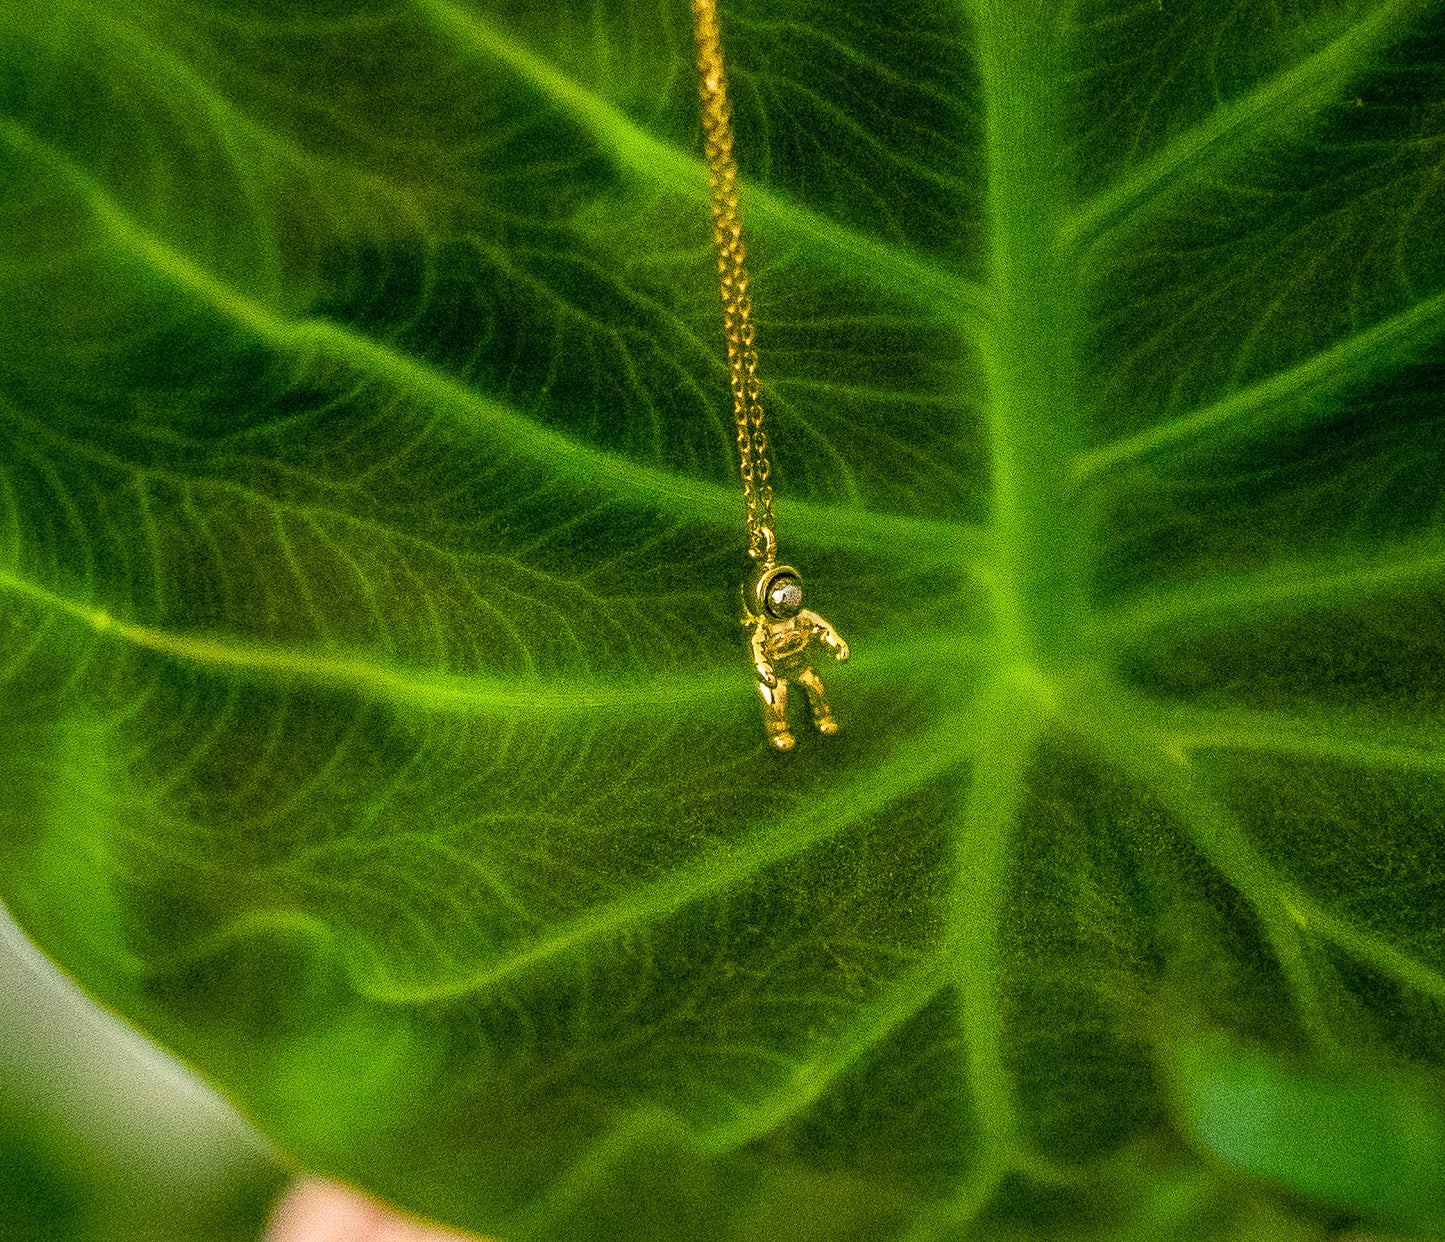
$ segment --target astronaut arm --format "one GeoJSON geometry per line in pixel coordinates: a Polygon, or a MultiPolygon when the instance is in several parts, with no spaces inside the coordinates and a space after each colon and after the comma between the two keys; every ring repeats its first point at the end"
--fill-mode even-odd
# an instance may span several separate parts
{"type": "Polygon", "coordinates": [[[809,623],[815,630],[819,641],[834,654],[835,659],[841,662],[846,661],[849,655],[848,646],[835,629],[824,618],[810,610],[802,610],[799,615],[809,623]]]}
{"type": "Polygon", "coordinates": [[[766,652],[766,629],[764,623],[756,622],[750,626],[750,644],[753,661],[758,679],[763,685],[771,688],[777,685],[777,678],[766,652]]]}

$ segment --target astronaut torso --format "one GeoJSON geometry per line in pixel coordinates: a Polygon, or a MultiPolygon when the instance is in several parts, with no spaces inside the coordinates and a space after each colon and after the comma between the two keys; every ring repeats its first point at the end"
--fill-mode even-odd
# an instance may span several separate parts
{"type": "Polygon", "coordinates": [[[784,619],[760,619],[757,623],[761,629],[763,654],[771,664],[784,666],[808,663],[807,650],[820,631],[813,614],[806,610],[793,617],[784,619]]]}

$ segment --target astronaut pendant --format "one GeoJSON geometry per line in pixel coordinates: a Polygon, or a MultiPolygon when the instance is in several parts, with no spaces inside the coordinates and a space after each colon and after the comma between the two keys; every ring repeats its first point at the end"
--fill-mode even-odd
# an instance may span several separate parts
{"type": "Polygon", "coordinates": [[[771,745],[781,752],[791,750],[796,743],[788,721],[789,683],[797,681],[804,689],[814,725],[825,736],[838,732],[838,724],[827,702],[824,687],[813,666],[814,645],[826,648],[839,663],[848,659],[848,645],[822,616],[802,607],[802,578],[792,566],[775,564],[770,558],[742,587],[743,625],[748,628],[752,656],[763,713],[765,730],[771,745]]]}

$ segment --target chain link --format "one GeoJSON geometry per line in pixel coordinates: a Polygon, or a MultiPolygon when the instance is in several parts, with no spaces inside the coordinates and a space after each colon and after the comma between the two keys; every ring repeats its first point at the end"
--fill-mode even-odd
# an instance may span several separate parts
{"type": "Polygon", "coordinates": [[[737,168],[733,153],[733,134],[715,0],[692,0],[700,75],[699,87],[714,227],[713,236],[722,298],[737,441],[747,514],[750,558],[770,562],[775,558],[776,538],[768,445],[761,402],[755,336],[738,205],[737,168]]]}

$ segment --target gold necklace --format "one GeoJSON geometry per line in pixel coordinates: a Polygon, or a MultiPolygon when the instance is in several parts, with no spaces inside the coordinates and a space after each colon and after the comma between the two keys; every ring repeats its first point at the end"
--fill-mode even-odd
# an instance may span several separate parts
{"type": "Polygon", "coordinates": [[[755,564],[741,586],[742,624],[747,628],[768,741],[779,751],[791,750],[796,743],[788,721],[788,686],[794,680],[804,687],[814,724],[821,734],[834,734],[839,729],[811,660],[815,644],[828,649],[839,662],[848,659],[848,647],[834,628],[818,614],[802,607],[802,578],[795,568],[778,562],[771,472],[758,375],[758,363],[738,205],[737,172],[723,58],[715,0],[692,0],[700,76],[699,87],[714,227],[713,236],[721,290],[733,402],[748,529],[748,554],[755,564]]]}

